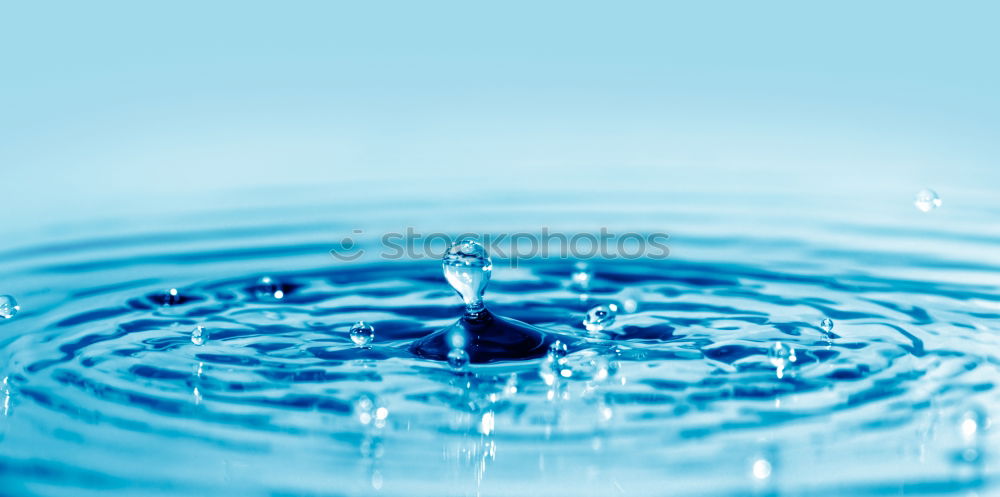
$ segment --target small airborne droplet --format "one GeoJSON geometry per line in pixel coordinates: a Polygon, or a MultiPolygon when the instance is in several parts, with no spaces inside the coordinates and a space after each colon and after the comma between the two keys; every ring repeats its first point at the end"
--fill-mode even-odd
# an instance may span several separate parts
{"type": "Polygon", "coordinates": [[[209,331],[202,326],[196,326],[192,332],[191,337],[191,342],[196,345],[200,346],[204,344],[209,337],[209,331]]]}
{"type": "Polygon", "coordinates": [[[917,193],[914,200],[914,204],[919,211],[928,212],[941,206],[942,202],[938,194],[934,190],[928,189],[923,189],[917,193]]]}
{"type": "Polygon", "coordinates": [[[11,319],[20,311],[20,307],[15,298],[9,295],[0,295],[0,318],[5,319],[11,319]]]}
{"type": "Polygon", "coordinates": [[[448,355],[448,362],[451,368],[457,371],[463,371],[468,366],[470,359],[468,354],[463,348],[453,348],[448,355]]]}
{"type": "Polygon", "coordinates": [[[616,312],[610,306],[600,305],[589,310],[583,322],[583,324],[588,331],[595,332],[602,331],[614,323],[616,316],[616,312]]]}
{"type": "Polygon", "coordinates": [[[820,322],[820,327],[823,331],[827,333],[831,333],[834,327],[834,323],[832,319],[826,318],[820,322]]]}
{"type": "Polygon", "coordinates": [[[373,326],[365,323],[364,321],[359,321],[350,328],[350,337],[354,344],[363,348],[367,348],[374,339],[375,334],[375,330],[373,326]]]}

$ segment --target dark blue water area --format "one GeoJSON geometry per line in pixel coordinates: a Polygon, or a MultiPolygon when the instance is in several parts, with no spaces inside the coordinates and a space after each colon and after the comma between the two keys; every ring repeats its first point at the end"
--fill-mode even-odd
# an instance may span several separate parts
{"type": "MultiPolygon", "coordinates": [[[[544,333],[543,349],[466,362],[415,353],[414,343],[460,322],[464,305],[443,277],[440,259],[336,261],[329,253],[341,240],[326,224],[309,221],[162,231],[152,236],[124,233],[29,244],[4,251],[4,291],[16,295],[22,311],[0,325],[0,495],[498,495],[987,495],[997,491],[996,418],[1000,305],[997,258],[979,256],[997,241],[991,233],[954,234],[911,226],[890,230],[830,223],[804,237],[798,225],[757,234],[698,230],[704,218],[694,214],[681,218],[667,259],[530,258],[511,263],[498,256],[484,299],[491,315],[544,333]],[[915,248],[914,239],[936,236],[941,246],[915,248]],[[373,337],[349,331],[361,321],[374,328],[373,337]]],[[[358,247],[375,250],[377,237],[358,239],[358,247]]]]}

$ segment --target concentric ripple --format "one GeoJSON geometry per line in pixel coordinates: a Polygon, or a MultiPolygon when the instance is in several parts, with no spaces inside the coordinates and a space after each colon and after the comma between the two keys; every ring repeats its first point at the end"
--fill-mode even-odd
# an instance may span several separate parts
{"type": "MultiPolygon", "coordinates": [[[[110,490],[126,494],[341,495],[648,495],[696,490],[702,494],[934,493],[993,487],[997,466],[990,424],[999,365],[996,354],[1000,293],[995,285],[906,277],[859,263],[849,269],[796,263],[737,262],[737,258],[590,261],[595,271],[584,288],[574,282],[574,260],[533,259],[515,269],[498,267],[486,298],[490,311],[577,339],[564,355],[453,370],[448,364],[416,358],[407,351],[412,341],[453,323],[463,309],[433,260],[338,264],[306,257],[323,244],[234,247],[223,244],[215,256],[188,265],[188,253],[24,262],[11,277],[37,283],[21,297],[25,311],[3,329],[4,384],[0,388],[0,482],[11,494],[84,495],[110,490]],[[597,304],[619,310],[615,321],[600,331],[587,330],[582,321],[597,304]],[[362,320],[375,326],[374,341],[362,348],[350,340],[350,326],[362,320]]],[[[718,247],[724,243],[691,237],[690,246],[718,247]]],[[[802,253],[815,254],[822,250],[805,243],[802,253]]],[[[962,268],[989,275],[993,267],[962,268]]],[[[878,254],[857,252],[859,261],[878,254]]],[[[745,247],[775,243],[747,241],[745,247]]]]}

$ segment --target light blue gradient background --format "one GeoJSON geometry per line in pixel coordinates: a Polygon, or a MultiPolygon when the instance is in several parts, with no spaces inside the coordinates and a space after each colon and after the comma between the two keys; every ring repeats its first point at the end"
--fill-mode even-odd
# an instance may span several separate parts
{"type": "Polygon", "coordinates": [[[931,185],[951,202],[964,191],[996,192],[1000,175],[1000,76],[997,2],[637,2],[357,2],[4,2],[0,8],[0,162],[5,210],[14,225],[38,226],[91,216],[294,202],[296,188],[309,187],[317,196],[338,197],[361,179],[375,184],[399,177],[414,191],[441,192],[454,185],[495,183],[498,192],[522,190],[536,183],[546,188],[627,189],[631,185],[668,192],[693,188],[722,192],[764,184],[850,200],[852,191],[884,190],[907,201],[917,189],[931,185]]]}

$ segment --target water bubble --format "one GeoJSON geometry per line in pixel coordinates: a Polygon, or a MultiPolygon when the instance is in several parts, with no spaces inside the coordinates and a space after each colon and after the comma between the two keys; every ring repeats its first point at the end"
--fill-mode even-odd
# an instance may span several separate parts
{"type": "Polygon", "coordinates": [[[820,323],[820,327],[823,331],[827,333],[831,333],[834,327],[834,323],[832,319],[828,318],[824,318],[820,323]]]}
{"type": "Polygon", "coordinates": [[[445,277],[448,282],[462,298],[466,306],[467,315],[475,316],[486,308],[482,299],[486,287],[489,281],[492,269],[492,262],[485,248],[478,242],[473,239],[466,238],[454,243],[443,257],[442,264],[445,277]]]}
{"type": "Polygon", "coordinates": [[[934,190],[928,189],[923,189],[917,193],[914,200],[914,204],[919,211],[928,212],[941,206],[942,202],[939,196],[934,190]]]}
{"type": "Polygon", "coordinates": [[[769,350],[769,361],[776,369],[776,374],[779,379],[783,377],[785,368],[797,361],[794,349],[779,341],[773,344],[769,350]]]}
{"type": "Polygon", "coordinates": [[[20,311],[20,307],[14,297],[9,295],[0,295],[0,318],[5,319],[11,319],[20,311]]]}
{"type": "Polygon", "coordinates": [[[589,310],[583,322],[583,324],[588,331],[595,332],[602,331],[614,323],[616,316],[616,310],[610,307],[603,305],[599,305],[589,310]]]}
{"type": "Polygon", "coordinates": [[[195,327],[192,331],[191,336],[191,342],[196,345],[200,346],[204,344],[209,337],[209,331],[200,325],[195,327]]]}
{"type": "Polygon", "coordinates": [[[594,276],[594,273],[589,263],[581,261],[574,264],[574,270],[571,276],[571,283],[573,287],[584,292],[589,288],[594,276]]]}
{"type": "Polygon", "coordinates": [[[375,330],[373,326],[365,323],[364,321],[359,321],[351,327],[349,334],[351,339],[354,344],[360,347],[367,348],[374,339],[375,334],[375,330]]]}
{"type": "Polygon", "coordinates": [[[457,371],[462,371],[467,367],[470,361],[469,355],[463,348],[454,348],[450,350],[447,359],[451,368],[457,371]]]}

